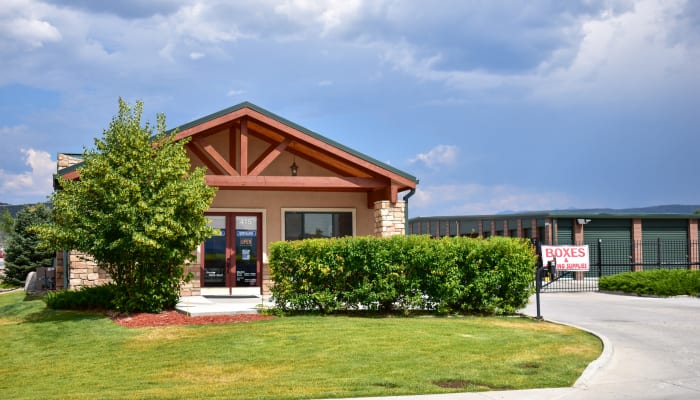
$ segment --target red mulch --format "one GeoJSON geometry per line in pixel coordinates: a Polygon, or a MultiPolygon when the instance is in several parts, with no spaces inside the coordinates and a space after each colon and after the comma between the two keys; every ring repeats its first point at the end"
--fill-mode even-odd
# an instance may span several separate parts
{"type": "Polygon", "coordinates": [[[173,311],[165,311],[158,314],[144,313],[138,313],[127,315],[118,315],[112,316],[113,321],[123,326],[131,328],[144,327],[157,327],[177,325],[194,325],[217,324],[251,322],[255,321],[272,319],[275,316],[270,316],[254,314],[221,315],[209,316],[200,316],[192,317],[173,311]]]}

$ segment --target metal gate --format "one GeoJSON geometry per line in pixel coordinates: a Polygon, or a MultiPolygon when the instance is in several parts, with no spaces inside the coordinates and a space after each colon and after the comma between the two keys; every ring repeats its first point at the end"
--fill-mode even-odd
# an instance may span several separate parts
{"type": "Polygon", "coordinates": [[[598,291],[598,282],[599,278],[626,272],[659,269],[700,269],[700,261],[697,257],[700,253],[700,242],[690,242],[686,240],[673,240],[658,238],[659,239],[634,241],[630,240],[606,240],[600,239],[592,243],[588,242],[590,255],[590,266],[589,271],[583,272],[559,271],[552,279],[546,279],[542,284],[541,292],[575,292],[598,291]]]}

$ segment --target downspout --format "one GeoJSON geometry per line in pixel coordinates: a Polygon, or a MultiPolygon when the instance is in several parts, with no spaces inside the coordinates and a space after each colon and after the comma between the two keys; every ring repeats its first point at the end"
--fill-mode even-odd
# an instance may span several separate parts
{"type": "Polygon", "coordinates": [[[69,289],[69,280],[70,264],[70,260],[68,257],[68,252],[67,250],[63,250],[63,256],[64,272],[63,276],[64,282],[63,288],[65,290],[69,289]]]}
{"type": "Polygon", "coordinates": [[[403,201],[405,202],[405,206],[404,210],[405,216],[405,235],[409,235],[409,227],[408,200],[411,197],[415,194],[416,190],[417,189],[413,188],[403,197],[403,201]]]}

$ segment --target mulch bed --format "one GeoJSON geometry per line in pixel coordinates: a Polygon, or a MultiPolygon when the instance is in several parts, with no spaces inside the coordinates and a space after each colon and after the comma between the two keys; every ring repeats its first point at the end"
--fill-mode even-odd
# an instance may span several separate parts
{"type": "Polygon", "coordinates": [[[216,324],[239,323],[251,322],[276,318],[273,316],[250,314],[223,315],[207,316],[199,316],[193,317],[174,311],[165,311],[157,314],[145,313],[138,313],[126,315],[115,315],[111,316],[112,320],[116,323],[129,328],[152,327],[158,327],[178,325],[199,325],[216,324]]]}

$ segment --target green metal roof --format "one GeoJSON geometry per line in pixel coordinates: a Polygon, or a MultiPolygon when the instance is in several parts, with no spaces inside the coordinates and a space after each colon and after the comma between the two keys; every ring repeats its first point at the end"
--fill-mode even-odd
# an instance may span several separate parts
{"type": "Polygon", "coordinates": [[[505,214],[479,215],[423,216],[410,218],[410,221],[462,219],[469,220],[508,220],[522,218],[542,219],[547,218],[573,218],[622,219],[630,219],[634,218],[649,219],[700,219],[700,214],[656,213],[626,212],[623,210],[614,210],[599,212],[588,210],[569,210],[565,211],[541,211],[505,214]]]}
{"type": "Polygon", "coordinates": [[[419,182],[416,177],[404,171],[398,169],[392,166],[377,160],[367,155],[339,143],[320,134],[297,124],[269,111],[250,102],[243,102],[231,107],[221,110],[171,129],[165,133],[170,135],[202,124],[230,113],[246,108],[253,110],[292,128],[302,132],[316,139],[349,153],[362,159],[417,183],[419,182]]]}

